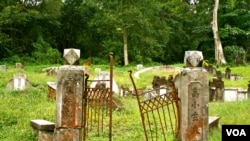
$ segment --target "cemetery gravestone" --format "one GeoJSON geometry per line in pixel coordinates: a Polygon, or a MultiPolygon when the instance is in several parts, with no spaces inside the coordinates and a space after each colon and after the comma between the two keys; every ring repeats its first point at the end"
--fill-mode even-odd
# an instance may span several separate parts
{"type": "Polygon", "coordinates": [[[138,64],[136,67],[136,68],[138,71],[143,69],[143,65],[142,64],[138,64]]]}
{"type": "Polygon", "coordinates": [[[48,91],[47,98],[49,100],[56,100],[56,93],[57,83],[55,82],[47,82],[48,87],[48,91]]]}
{"type": "MultiPolygon", "coordinates": [[[[105,85],[105,88],[110,88],[110,73],[105,71],[102,71],[98,74],[99,75],[95,77],[93,82],[91,83],[90,88],[95,88],[96,86],[97,84],[98,86],[98,80],[101,81],[102,85],[105,85]]],[[[117,84],[114,79],[113,77],[112,84],[113,90],[112,90],[115,94],[119,94],[119,89],[117,84]]]]}
{"type": "Polygon", "coordinates": [[[27,87],[28,87],[32,86],[31,82],[27,79],[26,80],[26,75],[24,74],[16,74],[12,76],[14,77],[10,80],[9,81],[6,87],[7,89],[14,90],[23,90],[27,87]]]}
{"type": "Polygon", "coordinates": [[[223,82],[221,77],[216,77],[218,78],[213,78],[212,87],[214,88],[214,92],[212,93],[211,94],[211,101],[223,101],[224,97],[223,99],[224,93],[224,80],[223,82]]]}
{"type": "Polygon", "coordinates": [[[16,69],[23,69],[25,67],[21,64],[23,63],[16,63],[15,66],[16,69]]]}
{"type": "Polygon", "coordinates": [[[228,66],[225,71],[225,77],[226,79],[230,79],[231,75],[231,70],[228,66]]]}
{"type": "Polygon", "coordinates": [[[80,63],[79,64],[80,55],[80,51],[79,49],[75,49],[72,48],[68,49],[64,49],[64,56],[63,54],[64,60],[64,64],[67,65],[79,65],[80,63]]]}
{"type": "Polygon", "coordinates": [[[65,65],[61,67],[60,66],[59,71],[57,76],[58,78],[57,84],[56,99],[56,120],[54,134],[54,141],[73,141],[71,140],[78,141],[82,141],[82,130],[84,125],[83,124],[83,105],[84,79],[84,72],[81,66],[71,66],[65,65]]]}
{"type": "Polygon", "coordinates": [[[200,67],[201,63],[203,59],[202,53],[198,51],[185,52],[185,69],[181,73],[179,82],[181,87],[179,89],[181,100],[180,106],[181,108],[181,132],[180,136],[182,141],[208,141],[208,105],[209,99],[208,72],[204,68],[200,67]]]}
{"type": "Polygon", "coordinates": [[[7,71],[7,69],[6,65],[0,65],[0,71],[7,71]]]}
{"type": "Polygon", "coordinates": [[[184,61],[185,67],[201,67],[202,65],[203,57],[202,52],[198,51],[186,51],[185,54],[184,61]]]}
{"type": "Polygon", "coordinates": [[[25,89],[26,75],[24,74],[15,74],[13,78],[14,84],[14,90],[24,90],[25,89]]]}

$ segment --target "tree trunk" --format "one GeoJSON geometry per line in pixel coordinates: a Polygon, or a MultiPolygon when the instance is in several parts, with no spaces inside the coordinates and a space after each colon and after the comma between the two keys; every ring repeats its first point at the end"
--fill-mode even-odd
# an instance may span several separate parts
{"type": "Polygon", "coordinates": [[[213,14],[212,28],[214,37],[215,45],[215,57],[216,65],[219,66],[223,64],[226,64],[226,61],[224,55],[222,46],[218,31],[217,16],[218,9],[219,5],[219,0],[215,0],[215,2],[213,14]]]}
{"type": "Polygon", "coordinates": [[[124,49],[123,47],[124,51],[124,64],[125,66],[129,64],[128,59],[128,52],[127,45],[128,47],[127,40],[127,31],[125,26],[123,29],[123,35],[124,49]]]}

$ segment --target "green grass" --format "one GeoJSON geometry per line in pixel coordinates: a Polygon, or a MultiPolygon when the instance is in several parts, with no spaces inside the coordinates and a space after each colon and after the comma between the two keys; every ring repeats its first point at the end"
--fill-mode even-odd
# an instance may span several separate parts
{"type": "MultiPolygon", "coordinates": [[[[38,139],[32,134],[32,129],[29,123],[31,119],[43,119],[55,122],[55,109],[56,105],[55,101],[47,101],[47,81],[56,81],[56,77],[47,76],[45,72],[42,72],[42,69],[49,66],[45,65],[43,66],[25,66],[25,70],[20,71],[10,66],[8,72],[1,72],[0,80],[0,141],[34,141],[38,139]],[[35,87],[28,88],[22,91],[12,90],[5,89],[8,82],[16,73],[22,73],[26,74],[27,78],[35,87]]],[[[131,96],[121,97],[120,98],[124,105],[123,110],[113,112],[113,141],[127,141],[129,140],[144,141],[144,135],[137,104],[135,98],[131,96]]],[[[248,109],[250,106],[250,100],[243,100],[245,101],[227,102],[209,102],[209,115],[220,117],[220,125],[225,124],[250,124],[250,113],[248,109]]],[[[250,70],[250,66],[243,66],[231,68],[232,72],[243,76],[243,80],[236,81],[224,80],[225,84],[225,87],[238,87],[247,88],[248,81],[250,80],[248,73],[250,70]]],[[[167,78],[169,74],[175,74],[174,71],[159,70],[155,71],[150,71],[140,75],[140,79],[136,79],[136,85],[140,88],[144,88],[147,86],[151,86],[153,75],[165,76],[167,78]]],[[[127,70],[131,70],[136,71],[134,66],[122,67],[114,66],[114,77],[118,85],[127,84],[132,87],[127,70]]],[[[215,129],[209,131],[209,141],[221,141],[221,128],[215,129]]],[[[86,67],[91,73],[91,79],[96,75],[95,68],[100,67],[104,71],[108,71],[109,67],[104,65],[100,66],[92,66],[86,67]]],[[[101,141],[107,140],[108,133],[105,132],[99,137],[91,135],[90,141],[101,141]]],[[[224,72],[225,68],[219,68],[224,72]]]]}

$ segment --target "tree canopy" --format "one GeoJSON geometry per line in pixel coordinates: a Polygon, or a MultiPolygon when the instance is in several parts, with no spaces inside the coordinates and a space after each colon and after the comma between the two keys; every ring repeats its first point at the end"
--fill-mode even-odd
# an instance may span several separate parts
{"type": "MultiPolygon", "coordinates": [[[[184,56],[184,52],[190,50],[198,50],[203,52],[204,58],[210,62],[215,62],[214,47],[214,41],[212,27],[214,1],[195,1],[195,3],[190,3],[190,1],[170,0],[139,0],[135,1],[131,0],[63,0],[2,0],[0,3],[0,61],[12,62],[23,61],[31,63],[60,63],[64,48],[76,48],[81,50],[81,59],[88,59],[94,63],[101,63],[107,59],[108,52],[113,52],[116,61],[121,60],[130,63],[143,63],[158,62],[163,64],[182,63],[184,56]],[[124,50],[128,51],[124,55],[124,50]]],[[[249,37],[250,19],[249,0],[220,0],[218,12],[218,30],[227,62],[233,64],[246,63],[250,56],[248,55],[250,41],[249,37]]]]}

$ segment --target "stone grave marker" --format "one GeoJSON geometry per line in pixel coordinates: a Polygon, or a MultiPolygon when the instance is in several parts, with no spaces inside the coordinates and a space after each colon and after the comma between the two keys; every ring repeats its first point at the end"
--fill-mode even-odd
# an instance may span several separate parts
{"type": "Polygon", "coordinates": [[[64,49],[64,56],[63,54],[64,60],[64,65],[79,65],[80,63],[79,64],[80,54],[80,50],[78,49],[71,48],[67,49],[64,49]]]}
{"type": "Polygon", "coordinates": [[[13,78],[14,86],[14,90],[24,90],[25,89],[26,79],[26,75],[24,74],[15,74],[13,78]]]}
{"type": "MultiPolygon", "coordinates": [[[[95,77],[93,82],[91,83],[90,88],[96,88],[94,87],[98,86],[99,83],[101,83],[105,85],[105,88],[110,88],[110,80],[109,82],[110,78],[110,73],[105,71],[101,71],[98,75],[98,76],[95,77]],[[100,80],[101,82],[96,81],[96,80],[100,80]]],[[[114,81],[114,77],[112,83],[113,91],[115,94],[119,94],[119,88],[115,80],[114,81]]]]}
{"type": "Polygon", "coordinates": [[[180,105],[181,109],[181,128],[180,137],[182,141],[208,141],[208,131],[209,127],[208,122],[208,110],[209,96],[208,73],[205,68],[201,67],[201,63],[203,59],[202,53],[198,51],[185,51],[185,59],[184,61],[185,65],[185,69],[182,70],[179,83],[180,83],[180,93],[181,101],[180,105]]]}
{"type": "Polygon", "coordinates": [[[200,67],[202,66],[203,56],[201,51],[185,51],[184,62],[184,66],[187,67],[200,67]]]}
{"type": "Polygon", "coordinates": [[[223,101],[224,91],[224,80],[223,82],[221,77],[216,77],[218,78],[213,78],[212,84],[211,85],[213,86],[211,86],[213,90],[211,94],[210,95],[210,101],[223,101]]]}
{"type": "Polygon", "coordinates": [[[225,77],[226,79],[230,79],[231,75],[231,69],[228,67],[226,67],[225,73],[225,77]]]}
{"type": "Polygon", "coordinates": [[[32,86],[31,82],[27,79],[25,74],[16,74],[12,76],[14,77],[10,80],[9,81],[6,87],[7,89],[14,90],[23,90],[27,87],[28,87],[32,86]]]}
{"type": "Polygon", "coordinates": [[[142,64],[138,64],[136,67],[137,71],[142,70],[143,69],[143,65],[142,64]]]}
{"type": "Polygon", "coordinates": [[[84,72],[81,66],[73,66],[65,65],[61,67],[60,66],[57,77],[58,79],[57,83],[56,100],[56,120],[54,134],[54,141],[82,141],[83,137],[82,131],[83,129],[83,105],[84,79],[84,72]]]}
{"type": "Polygon", "coordinates": [[[16,69],[24,69],[24,65],[23,67],[22,63],[16,63],[15,66],[16,69]]]}
{"type": "Polygon", "coordinates": [[[0,71],[7,71],[7,69],[6,65],[0,65],[0,71]]]}

